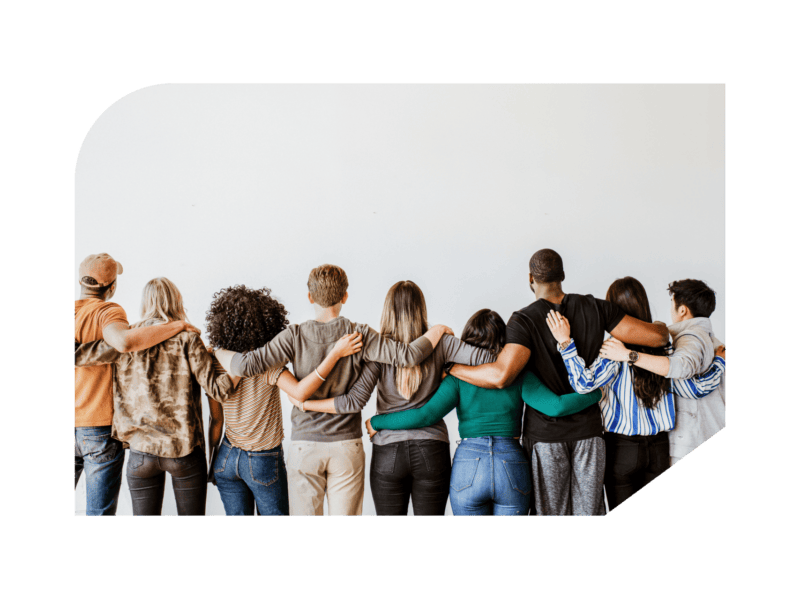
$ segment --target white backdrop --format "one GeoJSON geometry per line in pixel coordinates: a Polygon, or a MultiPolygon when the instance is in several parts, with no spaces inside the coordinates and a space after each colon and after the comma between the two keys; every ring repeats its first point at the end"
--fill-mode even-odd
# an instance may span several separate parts
{"type": "MultiPolygon", "coordinates": [[[[344,267],[350,280],[350,297],[342,315],[377,327],[386,290],[399,279],[413,279],[426,295],[430,322],[449,324],[458,334],[473,311],[488,306],[505,317],[534,300],[527,284],[527,262],[534,250],[551,246],[565,258],[565,291],[603,295],[614,278],[632,274],[646,286],[655,318],[669,322],[668,282],[687,277],[703,279],[717,291],[717,309],[711,319],[718,337],[725,340],[724,219],[724,88],[720,85],[324,85],[161,85],[134,92],[111,106],[90,129],[79,155],[76,172],[75,294],[77,298],[77,265],[87,253],[108,252],[125,266],[114,301],[124,306],[132,323],[138,319],[142,286],[152,277],[167,276],[182,290],[191,322],[201,327],[213,292],[233,284],[270,288],[289,310],[292,323],[314,318],[306,297],[308,270],[327,261],[344,267]]],[[[209,488],[208,514],[225,514],[216,488],[209,488]]],[[[131,514],[130,498],[124,479],[118,514],[131,514]]],[[[446,418],[454,450],[458,437],[455,413],[446,418]]],[[[77,514],[86,507],[83,478],[75,496],[77,514]]],[[[168,483],[163,513],[176,514],[174,499],[168,483]]],[[[375,514],[367,479],[363,514],[375,514]]],[[[288,401],[283,413],[287,440],[291,431],[288,401]]],[[[363,413],[364,420],[374,413],[374,399],[363,413]]],[[[368,466],[371,450],[365,435],[368,466]]]]}

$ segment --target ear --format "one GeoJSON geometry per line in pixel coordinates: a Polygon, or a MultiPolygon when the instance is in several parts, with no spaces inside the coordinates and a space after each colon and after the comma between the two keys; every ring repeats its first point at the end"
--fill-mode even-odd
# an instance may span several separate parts
{"type": "Polygon", "coordinates": [[[311,295],[309,291],[308,295],[308,299],[311,304],[314,304],[314,300],[313,300],[311,295]]]}
{"type": "Polygon", "coordinates": [[[348,292],[346,291],[340,302],[341,304],[345,304],[348,298],[348,292]]]}
{"type": "Polygon", "coordinates": [[[529,283],[532,284],[534,283],[534,279],[532,273],[529,273],[529,283]]]}

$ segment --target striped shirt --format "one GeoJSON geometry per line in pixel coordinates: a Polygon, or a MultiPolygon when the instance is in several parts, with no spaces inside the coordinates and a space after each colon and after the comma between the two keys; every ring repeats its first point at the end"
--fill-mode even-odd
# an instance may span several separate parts
{"type": "Polygon", "coordinates": [[[225,420],[225,434],[232,445],[247,451],[261,451],[271,449],[280,445],[284,437],[280,393],[277,383],[278,378],[285,367],[281,365],[258,375],[241,379],[234,393],[227,399],[221,402],[225,420]]]}
{"type": "Polygon", "coordinates": [[[568,372],[571,385],[578,393],[587,393],[603,386],[603,396],[599,404],[601,409],[605,431],[625,435],[654,435],[659,432],[672,430],[675,426],[675,415],[674,392],[686,398],[699,399],[711,393],[720,385],[725,369],[725,359],[717,356],[706,373],[683,380],[671,380],[671,391],[665,393],[653,409],[642,406],[634,391],[632,368],[628,364],[598,357],[590,367],[586,369],[584,360],[578,355],[574,340],[570,344],[561,354],[568,372]]]}

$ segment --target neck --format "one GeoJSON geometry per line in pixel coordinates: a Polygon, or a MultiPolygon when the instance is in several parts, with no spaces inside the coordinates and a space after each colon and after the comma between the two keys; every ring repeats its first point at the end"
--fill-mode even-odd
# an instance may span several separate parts
{"type": "Polygon", "coordinates": [[[341,303],[333,306],[325,308],[322,308],[316,305],[315,306],[315,321],[322,323],[326,323],[338,317],[341,310],[341,303]]]}
{"type": "Polygon", "coordinates": [[[81,292],[79,299],[89,299],[93,298],[101,300],[104,300],[104,296],[100,294],[94,292],[82,287],[81,292]]]}
{"type": "Polygon", "coordinates": [[[557,304],[561,302],[565,295],[562,290],[560,281],[554,283],[538,284],[536,289],[535,296],[538,299],[544,299],[550,302],[557,304]]]}

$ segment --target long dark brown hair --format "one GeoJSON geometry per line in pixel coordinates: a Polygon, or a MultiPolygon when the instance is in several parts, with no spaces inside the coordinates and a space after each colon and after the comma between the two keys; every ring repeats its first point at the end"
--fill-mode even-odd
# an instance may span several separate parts
{"type": "MultiPolygon", "coordinates": [[[[636,279],[632,277],[624,277],[613,282],[609,288],[605,299],[619,306],[626,314],[645,322],[653,322],[646,292],[642,284],[636,279]]],[[[656,406],[664,394],[670,391],[671,385],[668,379],[634,365],[632,369],[634,392],[637,397],[645,408],[651,409],[656,406]]],[[[654,355],[666,356],[666,348],[646,348],[639,346],[626,344],[629,349],[654,355]]]]}

